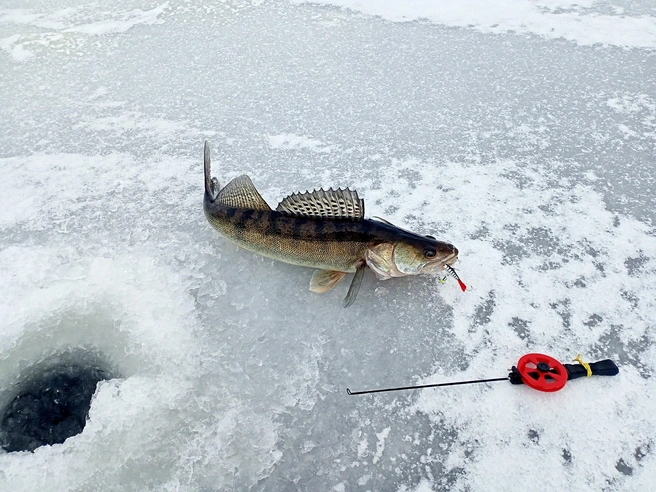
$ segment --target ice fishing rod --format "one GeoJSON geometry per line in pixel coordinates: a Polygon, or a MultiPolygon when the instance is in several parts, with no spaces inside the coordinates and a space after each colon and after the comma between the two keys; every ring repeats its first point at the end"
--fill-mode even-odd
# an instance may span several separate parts
{"type": "Polygon", "coordinates": [[[525,384],[533,389],[544,392],[554,392],[563,388],[568,380],[596,375],[601,376],[614,376],[619,373],[619,369],[613,361],[608,359],[592,363],[585,363],[579,354],[574,360],[579,364],[563,364],[557,360],[547,355],[536,353],[530,353],[521,357],[516,366],[512,367],[507,377],[441,383],[358,391],[351,391],[348,387],[346,390],[348,395],[357,395],[386,392],[471,384],[504,381],[509,381],[513,384],[525,384]]]}

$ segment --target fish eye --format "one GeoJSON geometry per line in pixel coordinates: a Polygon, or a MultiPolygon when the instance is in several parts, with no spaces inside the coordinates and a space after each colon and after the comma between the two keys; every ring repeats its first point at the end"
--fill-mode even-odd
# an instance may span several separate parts
{"type": "Polygon", "coordinates": [[[427,258],[431,258],[435,257],[436,253],[436,250],[432,248],[427,248],[425,249],[424,250],[424,256],[427,258]]]}

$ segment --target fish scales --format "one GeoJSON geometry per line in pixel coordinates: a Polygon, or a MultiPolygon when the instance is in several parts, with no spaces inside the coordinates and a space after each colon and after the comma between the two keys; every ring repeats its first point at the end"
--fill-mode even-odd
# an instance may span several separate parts
{"type": "Polygon", "coordinates": [[[350,272],[355,272],[357,264],[363,258],[365,250],[385,240],[380,233],[378,225],[367,220],[358,223],[347,221],[314,219],[291,217],[275,211],[239,209],[214,204],[206,209],[207,218],[214,227],[231,241],[244,248],[262,255],[297,265],[350,272]]]}

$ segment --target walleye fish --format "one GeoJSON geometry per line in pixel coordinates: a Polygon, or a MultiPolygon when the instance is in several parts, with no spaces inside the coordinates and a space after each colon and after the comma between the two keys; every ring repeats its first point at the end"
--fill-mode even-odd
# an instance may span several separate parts
{"type": "Polygon", "coordinates": [[[356,192],[348,189],[333,189],[291,194],[280,202],[274,211],[263,199],[247,175],[238,176],[221,189],[218,179],[211,176],[210,149],[205,141],[204,154],[204,175],[205,179],[204,212],[209,223],[223,236],[240,247],[271,258],[295,265],[316,268],[310,283],[310,291],[321,293],[331,290],[348,273],[356,273],[344,300],[344,307],[350,306],[356,298],[366,267],[370,268],[380,280],[411,275],[436,273],[455,262],[459,251],[451,244],[439,241],[431,236],[422,236],[397,227],[383,219],[372,220],[364,218],[364,202],[356,192]]]}

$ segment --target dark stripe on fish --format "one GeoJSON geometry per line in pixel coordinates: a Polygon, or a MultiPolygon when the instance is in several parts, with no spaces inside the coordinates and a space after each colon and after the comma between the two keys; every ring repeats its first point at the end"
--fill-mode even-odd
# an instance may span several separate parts
{"type": "Polygon", "coordinates": [[[431,243],[435,241],[379,221],[364,219],[359,221],[332,219],[320,219],[296,217],[272,210],[237,209],[206,201],[205,206],[208,214],[218,220],[228,220],[235,229],[248,229],[259,232],[264,235],[276,235],[293,239],[302,239],[308,241],[323,241],[367,243],[388,241],[393,242],[401,240],[411,243],[422,244],[431,243]]]}

